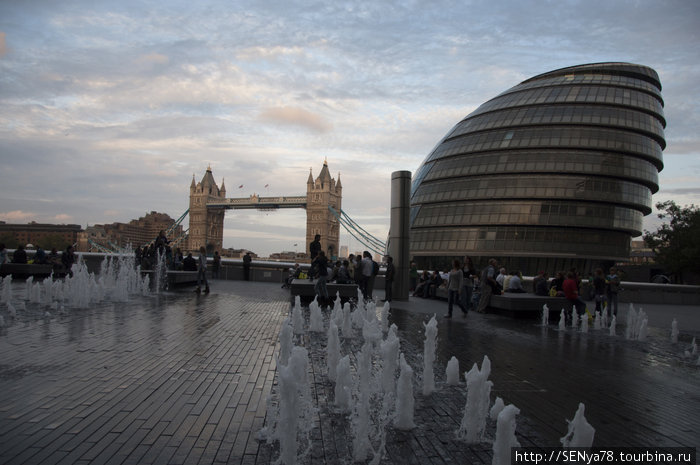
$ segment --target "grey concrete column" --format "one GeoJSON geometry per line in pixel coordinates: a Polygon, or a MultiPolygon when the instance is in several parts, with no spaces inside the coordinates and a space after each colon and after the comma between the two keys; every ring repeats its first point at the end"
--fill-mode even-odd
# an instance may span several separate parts
{"type": "Polygon", "coordinates": [[[409,238],[411,171],[397,171],[392,173],[391,180],[391,201],[389,247],[389,253],[393,258],[396,273],[393,285],[393,299],[398,300],[408,300],[410,283],[409,278],[410,259],[409,238]]]}

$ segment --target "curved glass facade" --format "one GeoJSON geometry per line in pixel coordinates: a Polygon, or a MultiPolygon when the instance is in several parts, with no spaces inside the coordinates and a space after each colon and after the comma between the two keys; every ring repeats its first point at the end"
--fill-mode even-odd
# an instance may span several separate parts
{"type": "Polygon", "coordinates": [[[573,266],[585,271],[603,262],[629,259],[630,238],[642,234],[642,218],[651,212],[652,194],[658,191],[658,173],[663,167],[662,151],[665,147],[663,105],[658,74],[648,67],[626,63],[596,63],[560,69],[531,78],[488,101],[453,127],[426,158],[414,174],[411,191],[410,248],[415,260],[438,267],[453,257],[471,256],[479,261],[494,257],[527,273],[549,268],[549,272],[573,266]]]}

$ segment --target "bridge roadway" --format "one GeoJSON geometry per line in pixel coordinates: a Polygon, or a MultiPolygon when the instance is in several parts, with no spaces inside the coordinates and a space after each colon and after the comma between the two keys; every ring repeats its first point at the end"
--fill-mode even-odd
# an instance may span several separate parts
{"type": "Polygon", "coordinates": [[[250,197],[242,198],[228,198],[223,201],[211,201],[207,203],[207,208],[216,209],[266,209],[289,208],[306,208],[307,204],[307,196],[288,196],[266,197],[260,197],[256,195],[251,195],[250,197]]]}
{"type": "MultiPolygon", "coordinates": [[[[106,304],[87,310],[71,310],[67,316],[43,319],[43,309],[27,305],[11,323],[4,305],[0,312],[10,324],[0,331],[0,464],[270,464],[277,458],[277,447],[256,441],[256,433],[266,424],[270,393],[273,406],[278,397],[275,360],[280,326],[289,309],[289,297],[279,284],[214,280],[209,296],[182,291],[135,299],[126,304],[106,304]]],[[[558,331],[555,323],[544,329],[535,321],[472,313],[447,320],[445,301],[414,299],[395,303],[390,318],[398,327],[402,350],[418,375],[421,371],[424,324],[433,313],[438,315],[437,392],[423,397],[417,376],[414,380],[417,427],[409,432],[388,431],[384,464],[492,463],[490,442],[469,446],[455,439],[465,402],[465,386],[449,387],[444,384],[444,367],[452,354],[458,358],[462,373],[488,355],[492,362],[492,400],[499,396],[518,407],[517,434],[521,445],[557,446],[580,401],[586,405],[586,417],[596,430],[594,446],[698,446],[700,426],[700,369],[696,358],[684,358],[692,338],[700,336],[700,314],[683,308],[679,313],[680,343],[669,342],[670,319],[677,315],[675,305],[663,309],[665,323],[651,328],[647,342],[630,341],[597,330],[585,335],[572,330],[558,331]]],[[[350,463],[352,444],[348,419],[332,411],[333,388],[325,379],[325,336],[306,335],[298,341],[309,348],[311,389],[318,412],[312,435],[313,449],[301,463],[350,463]]],[[[360,339],[343,343],[343,354],[359,346],[360,339]]],[[[487,437],[493,439],[494,425],[489,422],[487,437]]],[[[18,284],[14,289],[18,296],[24,291],[18,284]]],[[[628,306],[621,306],[622,322],[628,306]]]]}

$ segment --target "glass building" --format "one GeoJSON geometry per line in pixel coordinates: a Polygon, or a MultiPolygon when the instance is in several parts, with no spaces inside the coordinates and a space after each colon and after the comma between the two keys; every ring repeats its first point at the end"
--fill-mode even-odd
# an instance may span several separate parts
{"type": "Polygon", "coordinates": [[[642,218],[651,212],[652,196],[658,189],[658,172],[663,168],[662,151],[665,147],[663,105],[660,80],[656,72],[648,67],[626,63],[595,63],[559,69],[530,78],[485,103],[454,126],[425,159],[414,175],[411,188],[410,247],[412,256],[421,266],[433,268],[449,266],[450,260],[468,255],[478,264],[493,256],[510,269],[518,269],[528,275],[544,269],[550,273],[575,267],[583,272],[629,258],[631,238],[642,234],[642,218]]]}

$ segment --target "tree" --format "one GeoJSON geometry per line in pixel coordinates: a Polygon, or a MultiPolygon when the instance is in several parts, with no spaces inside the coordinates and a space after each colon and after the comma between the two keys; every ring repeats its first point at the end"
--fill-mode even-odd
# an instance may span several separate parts
{"type": "Polygon", "coordinates": [[[660,212],[657,217],[666,221],[654,232],[645,231],[643,238],[647,246],[655,252],[657,262],[665,266],[674,276],[674,282],[684,283],[684,274],[700,274],[700,209],[694,205],[679,207],[674,201],[658,202],[656,207],[660,212]]]}
{"type": "Polygon", "coordinates": [[[36,245],[41,246],[45,250],[50,250],[55,247],[59,251],[64,250],[69,244],[70,246],[70,241],[66,239],[62,236],[58,234],[50,234],[39,240],[36,245]]]}
{"type": "Polygon", "coordinates": [[[14,234],[5,232],[7,233],[4,233],[0,234],[0,243],[2,243],[9,249],[16,249],[16,248],[19,243],[18,239],[16,238],[14,234]]]}

